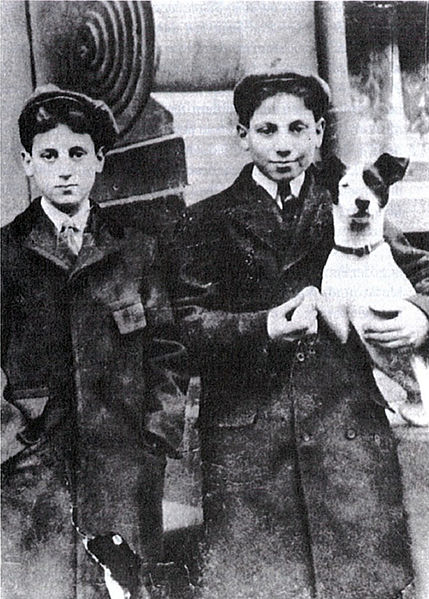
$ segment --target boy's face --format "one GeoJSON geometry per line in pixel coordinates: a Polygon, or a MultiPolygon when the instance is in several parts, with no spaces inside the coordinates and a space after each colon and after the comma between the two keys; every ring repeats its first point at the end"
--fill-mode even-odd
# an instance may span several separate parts
{"type": "Polygon", "coordinates": [[[287,93],[279,93],[274,96],[265,99],[255,111],[247,128],[240,124],[238,128],[242,147],[249,152],[253,161],[266,176],[273,181],[290,180],[300,175],[313,162],[315,151],[322,144],[325,123],[323,118],[316,122],[312,111],[306,108],[303,99],[287,93]]]}
{"type": "Polygon", "coordinates": [[[31,154],[23,150],[22,155],[24,169],[28,177],[33,177],[36,184],[46,200],[65,213],[70,214],[76,213],[80,206],[88,197],[94,183],[96,174],[102,171],[104,164],[104,158],[102,150],[95,152],[94,144],[89,134],[74,133],[67,125],[59,124],[58,126],[44,133],[39,133],[34,137],[31,154]]]}

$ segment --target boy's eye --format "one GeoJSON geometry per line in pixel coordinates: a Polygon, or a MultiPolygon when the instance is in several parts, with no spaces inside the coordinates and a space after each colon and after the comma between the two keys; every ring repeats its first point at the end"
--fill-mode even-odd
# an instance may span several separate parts
{"type": "Polygon", "coordinates": [[[58,158],[58,153],[57,151],[52,149],[50,149],[42,151],[40,155],[42,159],[44,159],[46,161],[52,161],[58,158]]]}
{"type": "Polygon", "coordinates": [[[87,153],[83,148],[77,147],[73,147],[75,148],[71,148],[69,154],[71,158],[81,158],[87,154],[87,153]]]}
{"type": "Polygon", "coordinates": [[[306,130],[306,126],[302,123],[293,123],[291,127],[291,131],[294,132],[299,133],[305,130],[306,130]]]}
{"type": "Polygon", "coordinates": [[[266,124],[257,128],[257,132],[264,135],[268,135],[272,134],[276,132],[277,128],[275,125],[271,124],[266,124]]]}

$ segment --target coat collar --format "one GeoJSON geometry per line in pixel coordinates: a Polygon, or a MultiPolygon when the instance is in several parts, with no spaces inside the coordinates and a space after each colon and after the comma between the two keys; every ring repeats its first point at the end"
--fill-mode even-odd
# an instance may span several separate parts
{"type": "MultiPolygon", "coordinates": [[[[244,168],[231,188],[234,197],[239,198],[239,202],[233,202],[228,211],[232,220],[277,253],[279,249],[278,241],[281,228],[281,219],[277,207],[268,193],[255,183],[251,176],[253,165],[248,163],[244,168]]],[[[332,226],[332,213],[330,196],[328,191],[317,184],[317,168],[313,165],[307,171],[300,195],[303,200],[303,208],[295,229],[292,231],[288,250],[283,262],[283,270],[287,269],[307,255],[321,239],[321,232],[328,226],[332,226]]]]}
{"type": "MultiPolygon", "coordinates": [[[[252,177],[255,182],[266,190],[267,192],[277,204],[279,203],[278,196],[279,195],[278,188],[278,183],[266,177],[258,167],[254,164],[252,171],[252,177]]],[[[305,172],[302,172],[297,178],[290,180],[289,185],[290,183],[291,194],[298,198],[305,178],[305,172]]]]}
{"type": "Polygon", "coordinates": [[[244,168],[234,183],[231,189],[234,200],[227,209],[227,218],[230,218],[234,224],[239,226],[245,230],[247,234],[252,235],[260,240],[264,244],[274,250],[278,247],[278,236],[281,229],[281,219],[278,208],[275,203],[266,190],[257,184],[252,177],[253,164],[248,164],[244,168]]]}
{"type": "Polygon", "coordinates": [[[95,203],[91,203],[91,213],[83,237],[83,245],[77,258],[73,265],[68,257],[58,251],[57,234],[53,224],[44,213],[40,205],[40,198],[37,198],[15,222],[15,228],[22,237],[23,246],[51,261],[64,270],[69,271],[70,277],[85,268],[104,259],[109,255],[120,250],[125,241],[122,227],[104,216],[101,209],[95,203]]]}

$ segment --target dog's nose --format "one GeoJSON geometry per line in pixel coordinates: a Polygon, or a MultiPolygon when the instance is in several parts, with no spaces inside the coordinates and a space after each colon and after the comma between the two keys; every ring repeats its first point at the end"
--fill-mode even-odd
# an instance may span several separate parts
{"type": "Polygon", "coordinates": [[[368,207],[370,203],[370,201],[368,200],[364,200],[359,198],[355,200],[355,203],[359,211],[365,211],[368,207]]]}

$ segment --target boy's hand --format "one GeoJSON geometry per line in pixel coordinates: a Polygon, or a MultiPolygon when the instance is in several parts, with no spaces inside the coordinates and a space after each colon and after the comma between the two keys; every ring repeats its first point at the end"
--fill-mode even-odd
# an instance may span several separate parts
{"type": "Polygon", "coordinates": [[[400,300],[385,306],[371,305],[370,310],[375,316],[363,326],[363,333],[365,341],[370,344],[384,348],[394,349],[405,348],[418,348],[427,340],[429,332],[429,320],[425,313],[416,306],[410,302],[405,300],[400,300]]]}
{"type": "Polygon", "coordinates": [[[270,310],[268,314],[267,323],[268,336],[273,340],[279,340],[292,342],[317,333],[317,306],[319,295],[318,290],[314,287],[307,287],[296,296],[290,300],[270,310]]]}

